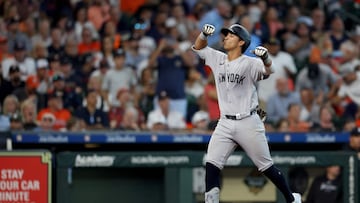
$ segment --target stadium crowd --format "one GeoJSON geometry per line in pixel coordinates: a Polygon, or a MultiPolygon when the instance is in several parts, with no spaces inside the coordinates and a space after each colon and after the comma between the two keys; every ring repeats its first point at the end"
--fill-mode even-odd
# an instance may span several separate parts
{"type": "Polygon", "coordinates": [[[351,0],[338,1],[264,0],[139,0],[127,1],[105,0],[0,0],[0,59],[1,63],[0,88],[0,101],[1,107],[0,130],[30,130],[39,131],[50,130],[71,131],[111,129],[116,130],[190,130],[194,132],[208,132],[213,129],[219,116],[214,78],[209,69],[191,50],[191,46],[204,23],[211,23],[217,28],[216,32],[209,40],[209,46],[221,48],[222,38],[220,28],[239,22],[251,32],[251,44],[245,54],[253,57],[251,50],[260,44],[268,48],[275,70],[271,77],[258,83],[260,106],[267,111],[266,125],[268,132],[349,131],[360,124],[360,2],[351,0]]]}

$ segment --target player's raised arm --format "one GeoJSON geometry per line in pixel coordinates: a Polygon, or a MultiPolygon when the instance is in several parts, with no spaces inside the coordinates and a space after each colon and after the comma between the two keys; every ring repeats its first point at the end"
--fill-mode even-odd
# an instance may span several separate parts
{"type": "Polygon", "coordinates": [[[209,24],[205,24],[202,29],[202,31],[197,38],[194,44],[194,49],[199,50],[205,48],[207,45],[207,37],[212,35],[215,31],[215,27],[213,25],[209,24]]]}
{"type": "Polygon", "coordinates": [[[257,46],[254,51],[253,51],[255,55],[259,57],[263,62],[265,67],[265,71],[264,75],[269,75],[274,72],[274,70],[272,66],[272,61],[269,57],[268,55],[268,51],[265,47],[259,46],[257,46]]]}

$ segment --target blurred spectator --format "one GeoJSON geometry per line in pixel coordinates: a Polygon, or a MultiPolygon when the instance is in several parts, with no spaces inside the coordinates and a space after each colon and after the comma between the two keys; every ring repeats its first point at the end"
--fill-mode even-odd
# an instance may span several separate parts
{"type": "Polygon", "coordinates": [[[48,54],[46,44],[43,42],[38,42],[35,44],[33,44],[33,49],[31,55],[35,60],[39,59],[40,58],[47,58],[48,54]]]}
{"type": "Polygon", "coordinates": [[[53,125],[54,130],[60,130],[66,128],[66,124],[69,119],[70,119],[71,115],[70,111],[64,108],[63,105],[63,101],[61,92],[52,92],[54,93],[49,93],[48,96],[47,108],[40,109],[40,110],[37,116],[37,120],[40,122],[44,115],[44,114],[48,113],[52,113],[55,117],[56,119],[54,124],[53,125]]]}
{"type": "Polygon", "coordinates": [[[343,19],[340,17],[338,13],[334,12],[330,18],[330,28],[329,32],[331,43],[332,41],[333,53],[333,57],[341,57],[342,55],[340,51],[341,44],[347,40],[349,39],[346,33],[345,32],[345,28],[343,19]]]}
{"type": "Polygon", "coordinates": [[[245,30],[248,30],[251,36],[251,42],[248,48],[247,49],[244,53],[245,55],[250,56],[256,56],[251,52],[258,46],[262,44],[262,41],[259,36],[257,36],[254,32],[254,24],[251,20],[250,16],[248,15],[244,15],[239,19],[239,23],[247,29],[245,30]]]}
{"type": "Polygon", "coordinates": [[[360,127],[355,127],[351,129],[349,133],[350,135],[348,146],[347,144],[344,149],[347,151],[349,151],[356,152],[359,160],[360,160],[360,127]]]}
{"type": "MultiPolygon", "coordinates": [[[[19,66],[13,65],[8,69],[9,71],[9,80],[4,81],[3,85],[2,86],[2,96],[6,96],[12,94],[14,94],[15,91],[20,90],[24,90],[25,88],[25,82],[21,80],[21,75],[19,66]]],[[[1,100],[2,102],[4,98],[1,98],[1,100]]]]}
{"type": "Polygon", "coordinates": [[[82,35],[81,33],[82,39],[78,45],[78,52],[80,55],[91,52],[96,52],[100,50],[101,46],[98,40],[93,38],[90,28],[84,27],[82,30],[82,35]]]}
{"type": "Polygon", "coordinates": [[[272,76],[264,80],[259,81],[258,86],[259,84],[258,91],[260,101],[266,103],[269,97],[276,92],[276,80],[279,78],[288,78],[289,82],[289,90],[293,89],[294,82],[293,80],[297,71],[293,57],[287,52],[281,50],[281,45],[279,40],[275,38],[271,38],[265,43],[265,47],[269,50],[269,56],[272,60],[273,63],[274,73],[270,75],[272,76]]]}
{"type": "Polygon", "coordinates": [[[48,53],[51,54],[57,54],[62,55],[64,52],[64,47],[62,41],[62,32],[60,28],[56,27],[51,29],[51,36],[50,34],[51,39],[51,43],[48,47],[48,53]]]}
{"type": "Polygon", "coordinates": [[[115,50],[113,46],[114,41],[113,41],[112,37],[108,36],[105,36],[101,38],[101,50],[95,53],[94,54],[95,64],[94,64],[96,68],[101,68],[100,65],[101,61],[104,65],[106,61],[106,64],[107,66],[112,69],[115,68],[114,55],[114,50],[115,50]]]}
{"type": "Polygon", "coordinates": [[[47,60],[42,58],[43,59],[38,59],[36,64],[37,68],[36,73],[35,75],[29,75],[26,81],[26,87],[29,89],[33,90],[39,94],[46,94],[51,83],[48,73],[48,62],[47,60]]]}
{"type": "Polygon", "coordinates": [[[79,54],[78,49],[78,43],[75,38],[76,37],[70,36],[66,38],[64,46],[64,52],[62,56],[63,57],[65,57],[69,59],[75,71],[79,71],[80,68],[81,70],[81,60],[83,55],[79,54]]]}
{"type": "Polygon", "coordinates": [[[285,50],[291,54],[294,57],[295,63],[298,69],[299,70],[305,66],[308,62],[309,55],[310,51],[312,48],[313,44],[311,40],[311,35],[310,28],[312,25],[312,20],[307,17],[302,17],[298,18],[297,22],[297,26],[294,34],[288,38],[285,42],[285,50]]]}
{"type": "MultiPolygon", "coordinates": [[[[97,99],[96,108],[100,110],[105,112],[109,112],[110,108],[110,107],[106,99],[103,98],[101,94],[101,81],[99,76],[92,76],[94,77],[90,77],[88,82],[87,85],[87,90],[94,90],[97,94],[97,99]]],[[[87,104],[87,100],[88,99],[84,98],[82,104],[84,106],[88,105],[87,104]]]]}
{"type": "MultiPolygon", "coordinates": [[[[214,7],[214,8],[206,12],[199,20],[198,26],[199,30],[201,30],[204,24],[209,23],[213,25],[217,28],[221,28],[224,27],[224,21],[225,19],[229,19],[231,16],[231,5],[228,1],[224,0],[219,0],[214,7]]],[[[219,42],[221,38],[221,34],[220,29],[216,29],[214,34],[208,40],[209,47],[210,46],[212,46],[219,42]]]]}
{"type": "Polygon", "coordinates": [[[171,130],[183,130],[186,128],[186,124],[184,118],[181,113],[178,112],[170,109],[170,99],[166,91],[161,91],[158,95],[159,108],[154,110],[149,113],[147,123],[147,128],[149,129],[153,129],[155,124],[158,122],[163,123],[165,123],[168,129],[171,130]]]}
{"type": "MultiPolygon", "coordinates": [[[[60,68],[63,79],[65,83],[65,89],[72,92],[72,91],[76,91],[77,93],[81,92],[80,86],[81,82],[79,78],[75,73],[75,72],[71,59],[65,56],[60,59],[60,68]]],[[[80,70],[80,67],[79,68],[80,70]]]]}
{"type": "Polygon", "coordinates": [[[260,36],[262,41],[266,41],[270,38],[272,38],[276,37],[277,33],[284,28],[284,26],[283,22],[280,21],[278,11],[275,7],[271,6],[269,6],[266,10],[264,14],[264,18],[261,24],[261,34],[260,36]]]}
{"type": "Polygon", "coordinates": [[[109,20],[113,22],[115,26],[116,32],[121,33],[131,30],[131,28],[133,20],[133,16],[131,16],[121,10],[116,6],[112,6],[109,12],[110,16],[109,20]]]}
{"type": "Polygon", "coordinates": [[[153,70],[149,68],[145,68],[141,73],[141,76],[139,80],[139,84],[136,87],[136,92],[135,96],[138,98],[135,98],[136,103],[144,114],[146,121],[148,115],[150,111],[154,109],[155,88],[156,88],[155,80],[153,70]]]}
{"type": "Polygon", "coordinates": [[[10,130],[12,131],[23,130],[23,126],[22,119],[19,113],[14,113],[16,114],[12,114],[9,119],[10,119],[10,130]]]}
{"type": "Polygon", "coordinates": [[[85,6],[79,6],[75,11],[75,33],[77,41],[82,41],[82,32],[84,27],[86,27],[89,29],[93,39],[97,39],[99,38],[98,33],[92,22],[88,20],[87,15],[87,7],[85,6]]]}
{"type": "Polygon", "coordinates": [[[145,126],[144,119],[140,124],[139,122],[140,118],[139,120],[139,112],[136,108],[129,106],[131,107],[126,107],[125,112],[124,110],[122,121],[118,127],[117,129],[121,130],[132,131],[138,131],[144,128],[145,126]]]}
{"type": "Polygon", "coordinates": [[[300,71],[297,77],[296,86],[296,90],[299,91],[304,88],[306,88],[313,89],[315,97],[323,96],[325,100],[330,90],[332,84],[336,83],[340,78],[336,73],[334,73],[328,65],[320,63],[310,63],[304,68],[300,71]]]}
{"type": "Polygon", "coordinates": [[[125,65],[125,53],[123,49],[117,49],[114,53],[115,68],[108,71],[107,72],[102,83],[103,97],[108,100],[110,104],[115,106],[119,105],[116,97],[118,90],[122,88],[130,90],[132,93],[134,87],[137,83],[137,79],[135,74],[133,70],[125,65]]]}
{"type": "Polygon", "coordinates": [[[93,55],[88,53],[81,56],[79,61],[81,61],[80,66],[75,69],[74,70],[74,76],[76,79],[76,87],[77,89],[82,91],[87,89],[87,87],[90,77],[93,73],[95,69],[94,64],[94,57],[93,55]]]}
{"type": "Polygon", "coordinates": [[[332,100],[333,103],[343,109],[342,113],[342,117],[344,118],[348,117],[354,119],[355,119],[355,115],[360,104],[360,97],[358,93],[359,92],[360,82],[360,71],[355,71],[353,66],[347,66],[342,69],[340,73],[342,76],[343,82],[341,83],[337,83],[338,90],[336,95],[332,100]]]}
{"type": "Polygon", "coordinates": [[[282,118],[276,123],[275,124],[275,130],[278,132],[290,132],[289,127],[289,120],[288,122],[287,118],[282,118]]]}
{"type": "Polygon", "coordinates": [[[74,90],[74,89],[67,88],[64,76],[61,74],[54,74],[52,78],[52,86],[49,90],[48,93],[55,94],[61,97],[62,103],[63,106],[70,111],[72,111],[78,107],[79,106],[81,106],[82,100],[82,92],[74,90]]]}
{"type": "Polygon", "coordinates": [[[11,94],[10,94],[6,96],[3,102],[3,104],[2,111],[3,115],[8,116],[10,119],[11,115],[18,114],[19,114],[20,110],[20,105],[19,101],[17,97],[11,94]]]}
{"type": "Polygon", "coordinates": [[[33,131],[52,131],[56,128],[55,127],[56,118],[54,114],[50,112],[47,112],[43,114],[38,122],[38,127],[34,128],[33,131]]]}
{"type": "MultiPolygon", "coordinates": [[[[159,11],[159,9],[154,15],[151,25],[148,29],[146,33],[146,35],[150,37],[155,40],[156,43],[158,44],[161,38],[162,38],[167,34],[166,31],[165,23],[168,18],[168,13],[163,11],[159,11]]],[[[143,23],[137,24],[137,23],[133,26],[143,26],[142,30],[143,29],[147,29],[147,27],[148,25],[143,23]]],[[[145,20],[147,19],[143,19],[141,20],[145,20]]]]}
{"type": "Polygon", "coordinates": [[[89,6],[87,13],[88,20],[94,25],[95,29],[99,31],[104,22],[106,22],[110,17],[109,12],[110,6],[107,1],[97,0],[93,0],[89,6]]]}
{"type": "Polygon", "coordinates": [[[324,37],[325,34],[326,36],[325,23],[326,17],[324,12],[322,9],[318,8],[314,8],[311,12],[311,17],[313,24],[311,32],[311,37],[316,41],[317,41],[324,37]]]}
{"type": "MultiPolygon", "coordinates": [[[[162,91],[166,91],[170,99],[170,108],[181,113],[185,119],[186,116],[187,104],[185,89],[186,70],[192,65],[192,61],[189,60],[184,53],[179,51],[178,47],[178,43],[172,39],[167,39],[165,38],[160,41],[158,46],[151,56],[149,60],[149,68],[157,68],[158,75],[157,80],[157,84],[156,91],[158,95],[162,91]],[[180,55],[176,53],[176,52],[180,52],[180,55]]],[[[157,104],[155,101],[155,108],[157,108],[157,104]]]]}
{"type": "Polygon", "coordinates": [[[20,110],[20,114],[22,119],[23,125],[24,130],[32,130],[37,127],[37,120],[36,122],[37,112],[36,103],[32,100],[31,99],[27,99],[21,103],[20,110]]]}
{"type": "Polygon", "coordinates": [[[98,95],[95,90],[91,89],[89,89],[88,91],[87,89],[86,102],[86,106],[82,106],[77,109],[75,113],[75,116],[86,124],[86,130],[98,130],[105,129],[110,126],[109,125],[109,119],[107,113],[101,110],[96,108],[97,100],[97,95],[98,95]]]}
{"type": "Polygon", "coordinates": [[[191,120],[192,126],[192,132],[197,133],[209,133],[210,131],[208,128],[208,127],[210,120],[208,112],[202,110],[198,110],[193,116],[191,120]]]}
{"type": "Polygon", "coordinates": [[[171,13],[177,23],[176,24],[176,28],[178,31],[180,39],[185,40],[183,39],[187,39],[189,34],[192,30],[197,29],[197,25],[193,21],[186,17],[186,14],[184,9],[184,5],[180,3],[174,3],[176,4],[171,7],[171,13]]]}
{"type": "Polygon", "coordinates": [[[138,39],[138,48],[139,53],[143,55],[144,56],[149,57],[152,52],[156,49],[156,43],[153,37],[147,35],[146,33],[150,28],[150,27],[149,23],[148,23],[143,20],[138,20],[133,26],[132,30],[132,34],[131,36],[136,39],[138,39]]]}
{"type": "Polygon", "coordinates": [[[278,78],[276,81],[276,88],[277,92],[270,96],[266,104],[267,117],[267,121],[274,124],[278,122],[281,118],[286,118],[288,115],[288,108],[290,104],[295,103],[299,104],[300,102],[300,97],[298,93],[299,92],[292,92],[290,91],[288,86],[288,82],[286,78],[278,78]]]}
{"type": "MultiPolygon", "coordinates": [[[[5,116],[1,110],[0,113],[0,132],[6,131],[10,129],[10,121],[9,116],[6,115],[5,116]]],[[[0,110],[2,109],[1,104],[0,106],[0,110]]]]}
{"type": "Polygon", "coordinates": [[[332,165],[334,166],[330,166],[326,167],[325,172],[324,174],[316,177],[315,178],[311,184],[307,197],[305,202],[308,203],[342,203],[343,201],[343,184],[340,166],[336,165],[332,165]]]}
{"type": "Polygon", "coordinates": [[[319,121],[313,123],[313,124],[310,129],[311,132],[333,132],[337,131],[336,127],[334,123],[335,118],[333,117],[335,116],[334,113],[330,107],[326,105],[322,105],[319,111],[319,121]]]}
{"type": "Polygon", "coordinates": [[[49,19],[45,19],[47,18],[39,20],[38,27],[38,32],[33,36],[32,36],[31,40],[33,45],[34,45],[40,42],[44,43],[47,46],[45,47],[49,47],[51,45],[52,41],[50,34],[50,23],[49,19]]]}
{"type": "Polygon", "coordinates": [[[56,74],[60,74],[61,73],[60,60],[60,55],[58,54],[49,54],[48,58],[49,66],[48,75],[51,77],[56,74]]]}
{"type": "Polygon", "coordinates": [[[341,62],[339,66],[338,68],[337,66],[338,71],[341,73],[344,68],[344,70],[345,72],[347,68],[351,68],[355,70],[356,68],[356,67],[360,66],[360,61],[359,54],[360,52],[359,47],[356,46],[353,42],[349,41],[346,41],[341,44],[340,48],[341,54],[342,52],[341,62]]]}
{"type": "Polygon", "coordinates": [[[218,103],[217,90],[216,92],[215,79],[213,73],[208,74],[207,83],[204,88],[204,98],[206,106],[207,110],[208,109],[210,121],[209,125],[213,126],[214,127],[220,117],[220,112],[218,103]]]}
{"type": "Polygon", "coordinates": [[[2,75],[4,79],[9,80],[9,70],[11,66],[15,66],[19,67],[20,74],[21,76],[21,80],[25,81],[28,75],[35,74],[36,70],[35,66],[35,62],[33,58],[27,56],[26,50],[25,43],[21,41],[16,41],[14,45],[14,57],[12,58],[6,58],[6,59],[2,61],[2,75]]]}
{"type": "Polygon", "coordinates": [[[107,61],[106,59],[102,59],[99,64],[99,65],[98,69],[95,70],[91,73],[90,78],[95,77],[99,78],[100,84],[102,84],[106,74],[110,67],[110,66],[107,61]]]}
{"type": "Polygon", "coordinates": [[[300,120],[300,105],[297,103],[290,103],[288,107],[287,119],[289,122],[289,131],[292,132],[308,132],[312,124],[308,122],[300,120]]]}
{"type": "Polygon", "coordinates": [[[7,38],[5,36],[1,36],[0,34],[0,62],[4,61],[5,59],[13,57],[8,53],[7,41],[7,38]]]}
{"type": "Polygon", "coordinates": [[[319,114],[320,108],[319,104],[323,102],[322,101],[318,103],[314,95],[313,89],[308,88],[304,88],[300,90],[301,109],[300,114],[300,120],[302,121],[311,122],[309,123],[319,122],[319,114]]]}
{"type": "Polygon", "coordinates": [[[192,118],[195,112],[199,110],[198,102],[198,98],[202,95],[204,94],[204,82],[201,73],[199,72],[195,69],[190,69],[187,74],[187,79],[185,83],[185,92],[187,96],[187,107],[186,120],[187,122],[191,122],[191,118],[192,118]]]}
{"type": "Polygon", "coordinates": [[[29,39],[24,33],[20,31],[19,27],[20,19],[17,17],[12,17],[12,18],[8,20],[7,25],[8,31],[7,35],[9,52],[12,53],[15,51],[17,42],[18,43],[21,42],[23,43],[23,50],[28,53],[32,49],[31,45],[32,45],[30,40],[29,39]]]}
{"type": "Polygon", "coordinates": [[[102,38],[107,36],[108,38],[109,36],[112,40],[112,47],[113,49],[117,49],[121,47],[122,47],[121,40],[121,36],[119,32],[118,34],[116,30],[115,23],[112,21],[109,20],[105,22],[104,23],[100,31],[101,36],[102,38]]]}

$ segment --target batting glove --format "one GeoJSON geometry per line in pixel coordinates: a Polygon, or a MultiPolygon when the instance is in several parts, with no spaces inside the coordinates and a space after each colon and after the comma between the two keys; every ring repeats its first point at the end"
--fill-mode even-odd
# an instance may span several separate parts
{"type": "Polygon", "coordinates": [[[213,35],[215,31],[215,27],[213,25],[209,24],[205,24],[203,27],[202,32],[206,37],[213,35]]]}
{"type": "Polygon", "coordinates": [[[268,55],[268,51],[265,47],[259,46],[257,46],[253,52],[255,55],[259,57],[263,60],[264,64],[270,64],[270,60],[268,55]]]}

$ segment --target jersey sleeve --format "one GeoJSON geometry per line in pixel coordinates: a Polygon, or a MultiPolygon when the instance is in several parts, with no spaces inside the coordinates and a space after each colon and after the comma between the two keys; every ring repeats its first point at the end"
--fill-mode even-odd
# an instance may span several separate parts
{"type": "Polygon", "coordinates": [[[221,60],[223,60],[224,61],[226,57],[226,54],[220,51],[219,51],[207,46],[207,47],[204,48],[199,50],[194,49],[194,47],[192,47],[192,50],[199,55],[200,58],[205,60],[205,64],[209,66],[212,69],[218,66],[221,60]]]}
{"type": "Polygon", "coordinates": [[[251,61],[250,70],[250,77],[254,80],[252,81],[257,81],[265,79],[264,77],[266,70],[265,72],[265,67],[262,61],[258,58],[249,58],[253,61],[251,61]]]}

